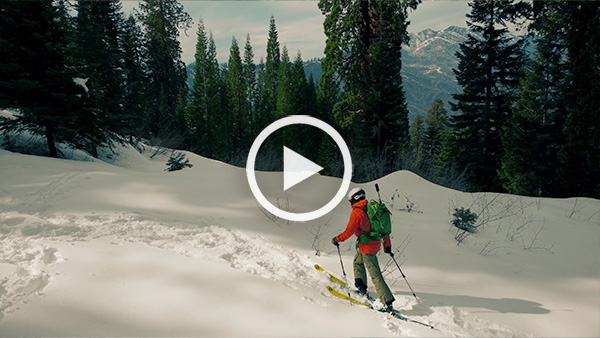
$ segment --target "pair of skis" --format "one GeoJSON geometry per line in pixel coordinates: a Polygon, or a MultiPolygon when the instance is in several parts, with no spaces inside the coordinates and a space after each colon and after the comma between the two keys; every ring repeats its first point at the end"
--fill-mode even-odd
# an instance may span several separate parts
{"type": "MultiPolygon", "coordinates": [[[[385,312],[380,310],[376,310],[371,303],[373,300],[367,295],[369,303],[361,301],[357,299],[352,298],[348,295],[341,293],[330,286],[327,286],[327,290],[333,295],[342,299],[347,300],[354,304],[366,307],[380,312],[385,312]]],[[[393,309],[391,311],[387,312],[394,317],[401,320],[408,322],[414,323],[425,326],[429,328],[434,329],[432,325],[411,319],[401,315],[397,310],[393,309]]],[[[348,285],[342,280],[338,278],[334,275],[326,271],[322,267],[315,263],[315,269],[324,273],[327,274],[330,280],[342,286],[343,287],[348,288],[348,285]]]]}

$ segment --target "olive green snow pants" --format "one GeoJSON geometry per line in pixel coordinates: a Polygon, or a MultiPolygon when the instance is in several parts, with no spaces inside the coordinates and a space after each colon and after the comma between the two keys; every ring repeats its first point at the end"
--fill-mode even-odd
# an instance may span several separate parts
{"type": "Polygon", "coordinates": [[[353,266],[355,279],[361,279],[366,287],[367,283],[367,269],[382,303],[386,304],[395,300],[382,275],[376,254],[363,254],[358,251],[355,257],[353,266]]]}

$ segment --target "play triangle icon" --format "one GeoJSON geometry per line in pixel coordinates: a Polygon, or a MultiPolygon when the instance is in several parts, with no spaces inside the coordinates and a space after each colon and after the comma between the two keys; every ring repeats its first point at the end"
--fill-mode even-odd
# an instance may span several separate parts
{"type": "Polygon", "coordinates": [[[322,170],[323,168],[288,148],[284,146],[284,191],[303,181],[322,170]]]}

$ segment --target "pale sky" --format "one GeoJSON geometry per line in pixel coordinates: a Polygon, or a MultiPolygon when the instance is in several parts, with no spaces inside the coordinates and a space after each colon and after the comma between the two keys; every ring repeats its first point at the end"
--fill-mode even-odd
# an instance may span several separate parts
{"type": "MultiPolygon", "coordinates": [[[[294,59],[299,50],[302,54],[303,60],[324,56],[325,42],[326,38],[323,32],[324,17],[318,7],[318,1],[313,0],[305,1],[180,1],[193,20],[193,25],[187,32],[187,36],[181,33],[180,40],[183,52],[182,58],[186,65],[194,61],[197,28],[199,19],[202,18],[207,32],[212,32],[217,48],[217,56],[220,62],[227,62],[233,36],[235,36],[242,51],[246,40],[246,35],[250,34],[256,65],[265,55],[270,16],[274,16],[277,28],[280,47],[287,46],[291,59],[294,59]]],[[[409,32],[417,32],[427,28],[439,30],[452,25],[465,27],[466,14],[470,9],[466,1],[423,1],[414,12],[409,15],[409,32]]],[[[128,14],[133,7],[138,7],[138,1],[123,1],[123,11],[128,14]]]]}

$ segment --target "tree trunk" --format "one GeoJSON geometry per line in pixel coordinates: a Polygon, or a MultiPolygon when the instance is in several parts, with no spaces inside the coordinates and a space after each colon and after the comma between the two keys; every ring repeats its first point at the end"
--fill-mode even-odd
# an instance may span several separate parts
{"type": "Polygon", "coordinates": [[[54,131],[54,126],[51,124],[46,124],[45,129],[45,133],[47,141],[48,146],[49,154],[50,157],[57,158],[57,150],[55,142],[54,131]]]}

